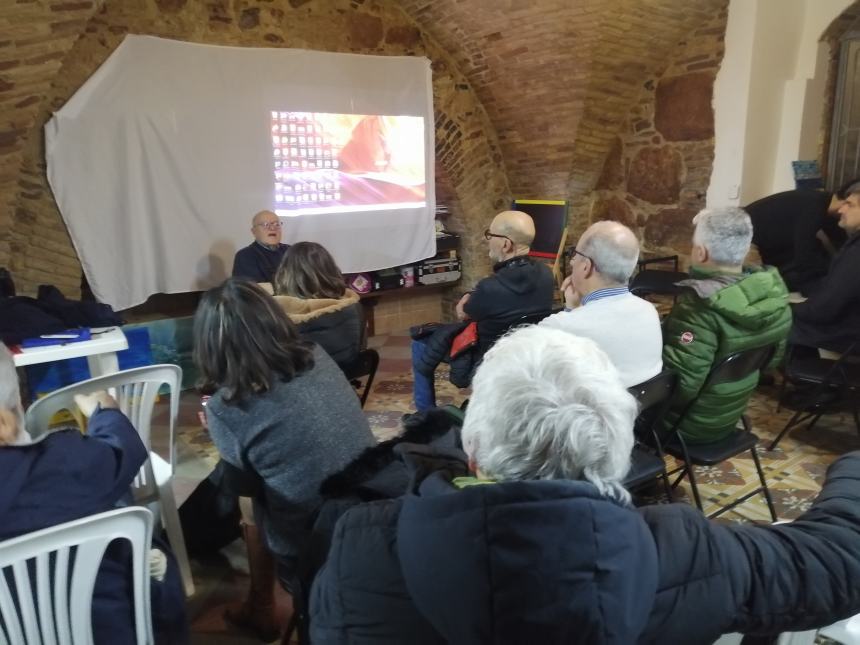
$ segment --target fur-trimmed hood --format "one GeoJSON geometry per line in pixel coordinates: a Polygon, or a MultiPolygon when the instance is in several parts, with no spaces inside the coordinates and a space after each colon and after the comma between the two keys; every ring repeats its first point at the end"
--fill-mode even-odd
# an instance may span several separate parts
{"type": "MultiPolygon", "coordinates": [[[[454,418],[443,409],[436,408],[423,412],[410,415],[403,421],[404,431],[399,436],[382,442],[365,450],[343,470],[328,477],[322,484],[320,490],[321,495],[326,498],[338,498],[357,494],[364,498],[369,491],[362,493],[363,489],[374,489],[380,487],[381,481],[373,482],[388,466],[401,459],[396,447],[401,444],[432,444],[439,447],[452,448],[459,448],[459,433],[453,428],[456,424],[454,418]]],[[[397,496],[406,491],[404,487],[391,496],[397,496]]]]}
{"type": "Polygon", "coordinates": [[[274,298],[295,324],[301,324],[315,319],[324,315],[340,311],[359,302],[359,295],[350,289],[346,289],[343,297],[336,299],[321,298],[317,299],[305,299],[283,295],[275,295],[274,298]]]}

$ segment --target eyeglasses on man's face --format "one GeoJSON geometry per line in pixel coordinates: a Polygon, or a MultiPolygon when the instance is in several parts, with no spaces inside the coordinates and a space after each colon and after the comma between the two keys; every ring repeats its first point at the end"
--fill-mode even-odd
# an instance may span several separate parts
{"type": "Polygon", "coordinates": [[[570,258],[571,265],[577,255],[581,256],[581,257],[590,261],[595,270],[597,270],[596,264],[593,259],[589,256],[577,250],[576,247],[571,247],[571,260],[570,258]]]}
{"type": "Polygon", "coordinates": [[[484,234],[485,240],[489,241],[493,238],[499,238],[506,239],[513,243],[511,239],[507,236],[493,233],[489,229],[485,229],[484,234]]]}
{"type": "Polygon", "coordinates": [[[270,222],[264,222],[256,224],[257,227],[263,228],[267,230],[277,230],[282,227],[282,223],[279,221],[274,221],[270,222]]]}

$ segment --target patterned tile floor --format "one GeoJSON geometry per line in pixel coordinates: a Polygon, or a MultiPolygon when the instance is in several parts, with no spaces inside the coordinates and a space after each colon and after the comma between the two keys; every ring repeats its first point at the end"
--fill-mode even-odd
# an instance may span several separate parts
{"type": "MultiPolygon", "coordinates": [[[[774,451],[764,450],[792,414],[788,409],[776,413],[776,387],[760,387],[748,408],[754,431],[762,438],[759,453],[779,517],[786,520],[794,518],[807,509],[818,492],[827,467],[839,454],[860,448],[860,442],[850,414],[837,414],[823,418],[812,432],[799,428],[791,431],[774,451]]],[[[247,565],[240,541],[225,551],[225,558],[220,562],[193,563],[198,592],[189,604],[195,643],[250,643],[254,641],[233,633],[224,626],[221,614],[225,603],[241,598],[247,583],[247,565]]],[[[404,332],[372,338],[369,344],[381,353],[381,364],[365,411],[374,433],[381,439],[397,435],[403,413],[413,411],[411,400],[411,369],[409,336],[404,332]]],[[[199,401],[191,392],[182,395],[178,433],[178,463],[175,489],[180,503],[210,470],[217,459],[217,452],[205,432],[198,427],[196,420],[199,401]]],[[[720,505],[756,487],[757,478],[752,460],[748,454],[716,467],[697,470],[705,511],[710,513],[720,505]]],[[[760,494],[724,516],[727,521],[769,521],[766,505],[760,494]]],[[[440,405],[451,403],[459,405],[469,393],[447,383],[446,372],[437,373],[437,398],[440,405]]],[[[675,495],[678,501],[690,501],[689,489],[683,483],[675,495]]],[[[281,611],[288,601],[281,597],[281,611]]],[[[156,448],[163,448],[163,442],[156,441],[156,448]]]]}

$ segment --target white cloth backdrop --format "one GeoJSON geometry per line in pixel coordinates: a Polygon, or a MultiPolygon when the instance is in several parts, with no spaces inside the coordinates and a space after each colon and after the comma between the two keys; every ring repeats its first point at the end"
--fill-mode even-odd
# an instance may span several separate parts
{"type": "Polygon", "coordinates": [[[416,261],[435,254],[433,170],[434,136],[430,64],[426,58],[351,55],[300,50],[221,47],[130,35],[46,125],[47,176],[91,287],[98,298],[120,310],[141,303],[154,292],[176,293],[213,287],[230,274],[234,251],[251,242],[250,217],[260,209],[275,209],[270,115],[272,110],[420,116],[424,118],[426,207],[358,213],[305,215],[284,218],[284,241],[314,240],[330,249],[344,272],[375,270],[416,261]]]}

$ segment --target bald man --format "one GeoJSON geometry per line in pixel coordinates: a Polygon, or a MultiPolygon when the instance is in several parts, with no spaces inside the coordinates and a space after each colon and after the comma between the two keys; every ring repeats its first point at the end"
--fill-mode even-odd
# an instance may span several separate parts
{"type": "MultiPolygon", "coordinates": [[[[554,280],[551,272],[545,264],[531,259],[528,255],[535,233],[534,222],[528,214],[518,211],[504,211],[495,216],[484,235],[488,245],[488,255],[494,263],[493,274],[478,282],[473,291],[463,296],[456,306],[457,317],[462,321],[476,321],[477,327],[478,343],[470,357],[473,366],[477,364],[485,351],[514,324],[525,315],[551,311],[554,289],[554,280]]],[[[412,342],[415,405],[419,412],[436,406],[433,372],[443,356],[447,356],[451,338],[449,325],[430,336],[412,342]]]]}
{"type": "Polygon", "coordinates": [[[618,370],[626,387],[639,384],[658,374],[662,368],[662,335],[658,314],[652,304],[630,293],[627,286],[639,256],[639,244],[634,232],[618,222],[602,221],[594,224],[583,233],[574,249],[570,264],[571,272],[562,285],[566,304],[565,311],[546,318],[539,324],[593,340],[608,356],[618,370]]]}
{"type": "Polygon", "coordinates": [[[271,211],[266,210],[256,213],[252,220],[251,231],[255,239],[250,245],[239,250],[235,255],[232,273],[232,277],[241,277],[249,279],[255,282],[272,282],[276,271],[289,246],[281,243],[282,225],[278,216],[271,211]]]}

